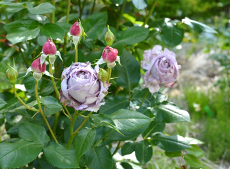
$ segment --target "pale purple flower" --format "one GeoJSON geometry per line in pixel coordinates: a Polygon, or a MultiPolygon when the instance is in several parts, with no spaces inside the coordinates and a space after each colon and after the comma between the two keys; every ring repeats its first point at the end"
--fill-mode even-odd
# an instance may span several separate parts
{"type": "Polygon", "coordinates": [[[144,76],[144,87],[150,88],[149,89],[151,93],[157,92],[160,88],[160,84],[164,85],[166,87],[172,87],[175,82],[177,77],[179,73],[179,70],[181,66],[177,64],[175,52],[169,51],[166,47],[163,52],[161,47],[160,45],[156,45],[152,48],[154,49],[144,51],[143,60],[141,63],[141,67],[146,70],[147,70],[144,76]]]}
{"type": "Polygon", "coordinates": [[[69,67],[64,69],[62,73],[62,78],[60,96],[60,100],[61,102],[70,106],[77,110],[84,110],[97,112],[99,110],[100,106],[104,104],[102,101],[108,92],[109,83],[104,83],[99,79],[98,78],[99,67],[100,66],[96,65],[94,70],[89,62],[85,63],[76,62],[78,63],[74,63],[69,67]]]}

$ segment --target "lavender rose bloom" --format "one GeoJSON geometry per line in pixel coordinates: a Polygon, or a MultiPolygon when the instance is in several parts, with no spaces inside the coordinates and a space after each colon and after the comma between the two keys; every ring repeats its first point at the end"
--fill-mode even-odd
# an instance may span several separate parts
{"type": "Polygon", "coordinates": [[[179,73],[179,70],[181,66],[177,64],[175,52],[169,51],[166,47],[162,52],[162,47],[159,45],[155,45],[152,50],[148,50],[144,51],[143,60],[141,63],[141,67],[147,71],[144,76],[144,87],[147,87],[151,93],[157,92],[160,88],[160,84],[162,84],[166,87],[172,87],[175,82],[177,77],[179,73]]]}
{"type": "Polygon", "coordinates": [[[61,102],[70,106],[77,110],[84,110],[97,112],[99,110],[100,106],[104,104],[105,103],[101,101],[105,96],[107,94],[109,85],[105,82],[104,85],[102,81],[98,79],[99,66],[97,65],[96,65],[94,70],[89,62],[85,63],[76,62],[78,63],[74,63],[69,67],[64,69],[62,73],[62,78],[60,96],[60,100],[61,102]]]}

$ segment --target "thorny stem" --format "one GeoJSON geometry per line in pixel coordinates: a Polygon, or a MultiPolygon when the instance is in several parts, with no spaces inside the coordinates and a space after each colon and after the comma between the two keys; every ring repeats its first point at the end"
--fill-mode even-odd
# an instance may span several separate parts
{"type": "Polygon", "coordinates": [[[37,108],[32,107],[28,107],[26,103],[22,102],[24,101],[22,100],[21,99],[18,95],[15,88],[15,85],[13,85],[13,90],[15,95],[20,102],[28,109],[36,112],[40,110],[35,109],[37,108]]]}
{"type": "Polygon", "coordinates": [[[45,116],[40,103],[38,92],[38,81],[36,81],[35,88],[35,94],[39,109],[40,112],[49,130],[52,136],[56,143],[58,143],[58,142],[49,124],[45,116]]]}
{"type": "Polygon", "coordinates": [[[24,52],[22,52],[21,46],[18,44],[17,46],[19,47],[19,51],[21,54],[23,58],[24,62],[25,63],[27,68],[29,67],[29,66],[25,57],[24,52]]]}
{"type": "Polygon", "coordinates": [[[149,90],[148,90],[145,95],[141,103],[140,107],[142,107],[143,104],[149,93],[149,90]]]}
{"type": "Polygon", "coordinates": [[[71,148],[70,147],[73,141],[74,135],[73,136],[74,132],[73,134],[74,124],[78,115],[78,111],[75,111],[74,114],[74,116],[72,120],[71,119],[70,130],[70,136],[67,146],[67,148],[71,148]]]}
{"type": "Polygon", "coordinates": [[[121,147],[121,145],[120,147],[121,141],[119,141],[115,150],[112,155],[113,157],[121,147]]]}
{"type": "Polygon", "coordinates": [[[78,128],[73,134],[74,137],[84,125],[87,121],[89,118],[89,116],[94,112],[91,111],[87,116],[80,126],[78,128]]]}
{"type": "Polygon", "coordinates": [[[122,6],[121,5],[120,15],[117,21],[116,30],[118,30],[120,21],[122,17],[124,10],[126,2],[126,0],[124,0],[122,6]]]}
{"type": "Polygon", "coordinates": [[[152,14],[152,12],[153,12],[156,5],[157,0],[153,0],[155,1],[153,2],[150,10],[147,16],[146,17],[144,22],[142,26],[145,26],[148,22],[149,19],[152,14]]]}
{"type": "Polygon", "coordinates": [[[64,104],[62,104],[64,108],[67,113],[70,120],[72,120],[72,117],[67,108],[64,104]]]}

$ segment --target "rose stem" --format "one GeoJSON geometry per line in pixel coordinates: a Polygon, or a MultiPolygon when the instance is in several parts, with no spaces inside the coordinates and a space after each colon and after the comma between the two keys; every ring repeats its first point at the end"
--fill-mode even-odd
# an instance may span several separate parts
{"type": "Polygon", "coordinates": [[[108,68],[108,77],[107,81],[109,84],[109,81],[111,77],[112,68],[108,68]]]}
{"type": "MultiPolygon", "coordinates": [[[[53,132],[56,133],[57,123],[58,125],[59,112],[58,112],[56,113],[55,114],[54,123],[53,128],[53,132]]],[[[59,91],[57,89],[56,84],[54,80],[54,78],[55,77],[51,76],[51,78],[54,88],[56,95],[57,98],[59,98],[59,91]]],[[[49,71],[51,75],[53,75],[52,69],[52,65],[49,61],[49,71]]]]}
{"type": "Polygon", "coordinates": [[[78,43],[75,47],[75,62],[78,62],[78,43]]]}
{"type": "Polygon", "coordinates": [[[119,141],[115,150],[112,155],[113,157],[116,153],[122,146],[120,146],[121,142],[122,141],[119,141]]]}
{"type": "Polygon", "coordinates": [[[71,148],[70,147],[73,141],[74,135],[73,134],[74,124],[78,115],[78,111],[76,110],[75,110],[73,119],[71,120],[70,129],[70,136],[67,146],[67,148],[71,148]]]}
{"type": "MultiPolygon", "coordinates": [[[[55,21],[55,9],[52,14],[52,23],[56,22],[55,21]]],[[[55,0],[52,0],[52,5],[55,6],[55,2],[56,4],[55,0]]]]}
{"type": "Polygon", "coordinates": [[[38,81],[36,81],[35,88],[35,94],[39,109],[42,116],[51,134],[56,143],[58,143],[58,142],[49,124],[45,116],[41,106],[38,94],[38,81]]]}
{"type": "Polygon", "coordinates": [[[94,112],[91,111],[87,116],[83,122],[73,134],[74,137],[84,125],[87,121],[89,118],[89,116],[94,112]]]}
{"type": "Polygon", "coordinates": [[[124,0],[122,6],[121,5],[120,16],[118,18],[116,28],[116,30],[118,30],[120,21],[122,16],[123,16],[124,8],[125,8],[126,0],[124,0]]]}
{"type": "Polygon", "coordinates": [[[144,22],[142,26],[145,26],[147,23],[152,13],[153,12],[156,5],[157,0],[153,0],[155,1],[153,2],[150,10],[147,16],[146,17],[144,22]]]}
{"type": "Polygon", "coordinates": [[[27,105],[27,104],[22,101],[24,100],[21,100],[21,99],[18,95],[15,88],[15,85],[13,85],[13,90],[15,95],[20,102],[28,109],[36,112],[38,111],[40,110],[38,110],[33,107],[32,108],[28,106],[27,105]]]}
{"type": "Polygon", "coordinates": [[[91,10],[91,14],[90,12],[91,16],[93,14],[96,2],[96,0],[94,0],[93,3],[91,10]]]}
{"type": "MultiPolygon", "coordinates": [[[[68,0],[67,5],[66,21],[66,23],[69,23],[69,16],[70,10],[71,0],[68,0]]],[[[67,33],[65,33],[64,41],[63,50],[63,55],[64,57],[66,52],[67,38],[67,33]]]]}
{"type": "Polygon", "coordinates": [[[147,97],[148,93],[149,95],[149,90],[148,90],[145,95],[141,103],[140,107],[142,107],[142,106],[144,102],[147,97]]]}
{"type": "Polygon", "coordinates": [[[21,53],[23,60],[26,65],[27,69],[29,67],[28,63],[25,57],[24,52],[23,53],[20,45],[21,44],[16,45],[19,47],[19,52],[21,53]]]}

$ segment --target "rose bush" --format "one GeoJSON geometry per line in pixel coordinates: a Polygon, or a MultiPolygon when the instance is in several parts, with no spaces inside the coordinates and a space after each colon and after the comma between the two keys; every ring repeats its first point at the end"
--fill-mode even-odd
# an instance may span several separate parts
{"type": "Polygon", "coordinates": [[[181,66],[177,64],[175,52],[169,51],[166,47],[162,52],[162,47],[159,45],[155,45],[152,50],[148,50],[144,51],[143,60],[141,63],[141,68],[147,70],[147,71],[144,76],[144,87],[150,88],[149,89],[151,93],[157,92],[160,88],[160,84],[166,85],[164,86],[166,87],[172,87],[175,82],[177,77],[179,73],[179,68],[180,70],[181,66]]]}
{"type": "Polygon", "coordinates": [[[70,106],[77,110],[85,110],[97,112],[99,110],[100,106],[104,104],[105,103],[101,101],[105,96],[107,93],[108,88],[109,84],[105,83],[103,85],[103,82],[99,79],[98,78],[99,66],[97,65],[96,64],[95,69],[92,68],[90,63],[89,62],[85,63],[80,63],[78,62],[73,64],[62,72],[62,78],[60,96],[60,100],[61,102],[70,106]]]}

